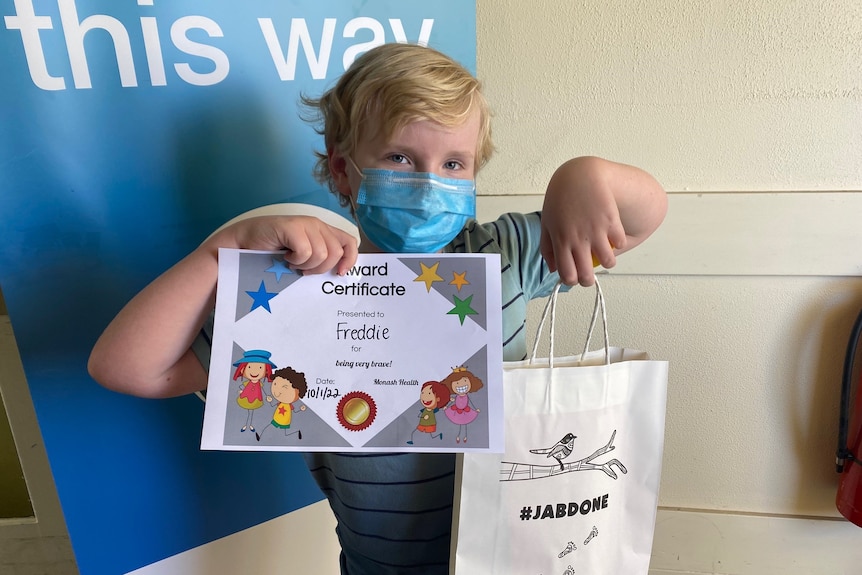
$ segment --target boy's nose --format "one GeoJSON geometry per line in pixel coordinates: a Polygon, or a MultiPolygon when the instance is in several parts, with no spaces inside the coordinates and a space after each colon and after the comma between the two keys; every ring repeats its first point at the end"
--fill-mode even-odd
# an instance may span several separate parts
{"type": "Polygon", "coordinates": [[[429,161],[415,160],[414,167],[416,172],[426,173],[430,173],[435,175],[439,177],[446,177],[444,171],[440,165],[429,161]]]}

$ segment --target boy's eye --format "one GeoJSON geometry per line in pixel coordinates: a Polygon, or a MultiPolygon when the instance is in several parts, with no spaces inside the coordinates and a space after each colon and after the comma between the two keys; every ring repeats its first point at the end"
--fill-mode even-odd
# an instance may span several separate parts
{"type": "Polygon", "coordinates": [[[451,171],[462,169],[462,165],[458,162],[453,160],[445,163],[444,166],[445,169],[451,171]]]}
{"type": "Polygon", "coordinates": [[[409,162],[408,158],[404,155],[400,154],[393,154],[389,156],[389,160],[393,162],[401,164],[405,164],[409,163],[409,162]]]}

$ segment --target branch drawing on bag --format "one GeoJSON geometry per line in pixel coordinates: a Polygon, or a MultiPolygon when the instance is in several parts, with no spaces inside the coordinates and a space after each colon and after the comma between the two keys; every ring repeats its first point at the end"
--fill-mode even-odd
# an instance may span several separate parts
{"type": "Polygon", "coordinates": [[[608,443],[588,456],[579,460],[565,463],[561,461],[572,453],[575,436],[569,432],[558,442],[550,448],[530,450],[531,453],[541,454],[545,453],[556,460],[557,465],[540,465],[528,463],[506,461],[502,462],[500,481],[514,481],[538,479],[571,472],[593,470],[600,470],[614,480],[618,479],[617,470],[623,474],[627,474],[627,469],[616,457],[604,463],[593,463],[594,459],[615,449],[613,442],[617,431],[614,430],[608,443]]]}

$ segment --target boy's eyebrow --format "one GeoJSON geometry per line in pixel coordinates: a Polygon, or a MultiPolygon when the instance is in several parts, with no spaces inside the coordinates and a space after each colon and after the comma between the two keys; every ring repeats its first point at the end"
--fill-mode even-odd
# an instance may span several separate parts
{"type": "Polygon", "coordinates": [[[465,157],[474,158],[476,151],[474,150],[459,150],[457,151],[452,151],[447,155],[459,157],[465,157]]]}

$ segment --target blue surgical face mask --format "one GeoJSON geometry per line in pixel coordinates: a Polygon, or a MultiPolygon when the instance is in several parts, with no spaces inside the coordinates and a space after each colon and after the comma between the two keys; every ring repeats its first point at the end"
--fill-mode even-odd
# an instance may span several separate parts
{"type": "Polygon", "coordinates": [[[369,241],[385,252],[398,253],[433,253],[442,249],[461,231],[468,220],[475,217],[475,182],[471,180],[443,178],[430,173],[406,172],[378,169],[366,169],[361,171],[362,180],[356,198],[354,209],[358,225],[369,241]]]}

